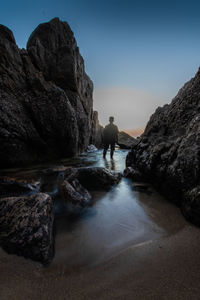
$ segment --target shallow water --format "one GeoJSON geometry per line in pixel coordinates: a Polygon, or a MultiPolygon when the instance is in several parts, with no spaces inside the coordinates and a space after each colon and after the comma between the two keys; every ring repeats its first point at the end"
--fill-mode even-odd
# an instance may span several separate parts
{"type": "MultiPolygon", "coordinates": [[[[122,181],[108,192],[92,192],[94,202],[92,206],[86,209],[84,213],[72,219],[66,214],[57,214],[56,219],[56,237],[55,258],[49,267],[45,271],[50,273],[57,269],[78,270],[81,268],[91,267],[106,261],[118,254],[129,247],[138,247],[144,243],[148,243],[155,239],[174,234],[185,226],[185,222],[178,208],[164,199],[149,185],[142,185],[122,177],[122,181]]],[[[105,161],[102,156],[102,149],[92,153],[84,153],[79,157],[72,159],[66,159],[40,165],[31,166],[26,168],[20,168],[1,171],[1,174],[9,176],[40,179],[44,176],[45,180],[44,192],[48,192],[53,195],[57,191],[59,177],[48,175],[48,170],[59,170],[59,173],[62,177],[62,166],[96,166],[105,167],[111,170],[123,172],[125,165],[125,160],[128,150],[115,150],[114,160],[110,160],[109,151],[105,161]]],[[[55,213],[59,212],[60,208],[55,200],[55,213]]]]}
{"type": "MultiPolygon", "coordinates": [[[[185,224],[185,222],[177,207],[163,199],[159,194],[155,192],[151,186],[141,186],[123,177],[120,183],[108,192],[93,192],[94,202],[92,207],[88,208],[86,212],[78,218],[70,220],[64,216],[57,218],[56,252],[54,260],[50,267],[52,269],[61,265],[67,269],[72,268],[90,267],[106,261],[119,253],[128,247],[137,247],[142,243],[149,242],[162,236],[166,236],[174,233],[181,229],[185,224]]],[[[108,157],[106,161],[102,157],[102,150],[94,153],[86,153],[81,156],[81,160],[84,164],[105,167],[112,170],[124,172],[127,150],[117,150],[113,161],[108,157]]]]}

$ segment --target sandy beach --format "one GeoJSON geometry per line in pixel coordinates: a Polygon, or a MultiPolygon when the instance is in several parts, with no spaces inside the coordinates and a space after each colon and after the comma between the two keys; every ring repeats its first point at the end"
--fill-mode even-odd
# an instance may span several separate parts
{"type": "Polygon", "coordinates": [[[171,236],[152,241],[150,241],[130,247],[106,263],[92,268],[68,269],[63,267],[53,268],[44,267],[39,264],[23,258],[7,254],[2,250],[0,250],[0,300],[15,299],[55,299],[59,300],[64,299],[199,299],[200,287],[199,283],[200,277],[200,232],[198,228],[186,223],[184,228],[175,234],[171,236]]]}

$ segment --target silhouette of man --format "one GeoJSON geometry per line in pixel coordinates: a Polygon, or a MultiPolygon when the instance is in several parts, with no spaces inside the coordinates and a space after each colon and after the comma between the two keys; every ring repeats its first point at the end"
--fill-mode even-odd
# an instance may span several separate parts
{"type": "Polygon", "coordinates": [[[105,126],[103,133],[103,139],[104,147],[103,156],[105,159],[107,151],[110,145],[111,150],[110,155],[111,159],[113,159],[114,149],[115,151],[115,143],[119,142],[118,141],[118,127],[112,123],[114,123],[114,118],[112,115],[109,119],[109,124],[105,126]]]}

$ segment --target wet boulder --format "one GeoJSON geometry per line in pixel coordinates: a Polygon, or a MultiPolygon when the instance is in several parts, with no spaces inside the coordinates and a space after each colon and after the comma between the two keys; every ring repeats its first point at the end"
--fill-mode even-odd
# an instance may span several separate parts
{"type": "Polygon", "coordinates": [[[110,171],[105,168],[99,167],[83,167],[81,168],[77,168],[77,172],[75,174],[76,177],[83,186],[89,190],[109,190],[112,186],[116,184],[120,181],[122,177],[122,173],[110,171]]]}
{"type": "Polygon", "coordinates": [[[39,193],[34,195],[26,197],[9,197],[0,199],[0,244],[9,254],[16,254],[46,264],[52,260],[54,252],[53,223],[54,220],[52,198],[48,195],[43,193],[39,193]]]}
{"type": "Polygon", "coordinates": [[[83,187],[77,179],[73,179],[70,184],[67,180],[64,180],[62,184],[61,185],[61,193],[63,197],[67,202],[80,209],[86,207],[90,205],[91,203],[92,198],[88,191],[83,187]]]}
{"type": "Polygon", "coordinates": [[[64,180],[65,176],[69,176],[67,175],[71,174],[71,169],[73,168],[62,166],[56,166],[58,167],[49,168],[42,171],[40,175],[41,186],[40,191],[48,194],[52,197],[54,197],[58,195],[59,191],[59,187],[62,183],[64,180]]]}
{"type": "Polygon", "coordinates": [[[127,178],[129,178],[135,181],[142,181],[144,179],[140,171],[138,171],[138,170],[131,167],[127,167],[124,171],[124,176],[127,178]]]}
{"type": "Polygon", "coordinates": [[[87,147],[87,152],[90,153],[96,152],[98,149],[92,144],[87,147]]]}

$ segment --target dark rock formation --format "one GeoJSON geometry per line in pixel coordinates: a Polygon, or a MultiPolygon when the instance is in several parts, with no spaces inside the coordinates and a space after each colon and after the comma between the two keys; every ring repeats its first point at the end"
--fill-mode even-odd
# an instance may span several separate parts
{"type": "Polygon", "coordinates": [[[27,50],[18,48],[12,33],[7,27],[0,25],[0,146],[0,168],[22,164],[26,164],[38,161],[42,161],[56,157],[67,157],[75,155],[83,151],[87,146],[91,139],[100,144],[97,115],[93,111],[93,101],[92,97],[93,85],[91,81],[85,72],[83,59],[79,52],[73,33],[67,23],[56,18],[49,22],[39,25],[30,37],[27,46],[27,50]]]}
{"type": "Polygon", "coordinates": [[[53,198],[57,196],[59,192],[59,188],[62,183],[63,182],[66,175],[71,173],[71,169],[72,168],[68,167],[61,166],[56,168],[51,169],[47,169],[43,171],[40,175],[40,181],[41,183],[40,192],[46,193],[50,195],[53,198]]]}
{"type": "Polygon", "coordinates": [[[103,147],[103,125],[102,127],[99,123],[98,116],[98,112],[96,111],[93,112],[92,123],[92,129],[91,133],[90,144],[92,144],[99,148],[103,147]]]}
{"type": "Polygon", "coordinates": [[[79,181],[86,189],[91,190],[109,190],[113,185],[118,184],[122,177],[122,174],[117,172],[107,170],[107,169],[100,167],[80,167],[82,168],[78,168],[73,171],[72,175],[69,176],[68,181],[70,182],[74,179],[72,178],[77,178],[79,181]]]}
{"type": "Polygon", "coordinates": [[[125,132],[121,131],[120,133],[119,131],[118,138],[118,145],[119,145],[121,149],[131,149],[131,147],[137,144],[138,140],[131,136],[125,132]]]}
{"type": "Polygon", "coordinates": [[[83,187],[77,179],[73,179],[70,184],[67,180],[64,180],[62,184],[61,185],[61,192],[65,200],[73,205],[79,209],[89,206],[91,203],[92,198],[88,191],[83,187]]]}
{"type": "Polygon", "coordinates": [[[54,251],[53,226],[52,199],[46,194],[41,193],[26,197],[13,197],[0,199],[0,245],[9,253],[17,254],[41,262],[45,264],[50,262],[53,257],[54,251]]]}
{"type": "Polygon", "coordinates": [[[143,177],[142,176],[142,175],[138,170],[131,167],[127,167],[124,171],[124,176],[127,178],[129,178],[135,181],[141,181],[143,177]]]}
{"type": "Polygon", "coordinates": [[[184,195],[184,201],[183,201],[181,209],[183,214],[186,218],[188,220],[199,226],[200,226],[200,186],[198,186],[188,192],[184,195]]]}
{"type": "Polygon", "coordinates": [[[195,77],[185,84],[170,104],[163,107],[159,107],[151,117],[143,134],[137,145],[132,148],[127,157],[127,166],[133,167],[135,171],[139,171],[142,175],[143,179],[150,181],[163,193],[180,206],[188,218],[196,224],[200,225],[199,196],[196,189],[200,184],[200,69],[195,77]]]}

